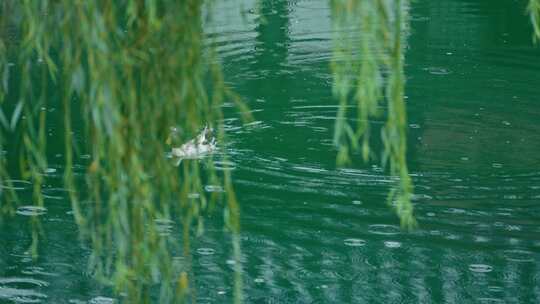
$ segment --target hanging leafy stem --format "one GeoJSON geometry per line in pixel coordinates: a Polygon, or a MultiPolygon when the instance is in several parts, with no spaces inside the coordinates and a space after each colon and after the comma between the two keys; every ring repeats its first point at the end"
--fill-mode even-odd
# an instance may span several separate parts
{"type": "Polygon", "coordinates": [[[530,16],[530,17],[534,32],[533,37],[534,41],[537,42],[540,37],[540,0],[529,0],[529,3],[527,9],[530,16]]]}
{"type": "Polygon", "coordinates": [[[339,100],[339,107],[335,125],[334,142],[338,148],[337,162],[342,165],[349,162],[351,152],[360,149],[365,162],[373,157],[370,145],[370,119],[379,116],[385,112],[387,119],[381,134],[384,145],[382,164],[388,167],[391,174],[399,177],[399,185],[390,192],[389,200],[395,207],[403,227],[410,228],[415,227],[411,197],[413,189],[406,162],[406,112],[404,100],[404,89],[405,81],[403,69],[404,45],[408,27],[408,2],[404,0],[385,1],[333,0],[331,3],[335,36],[332,69],[334,78],[333,93],[339,100]],[[347,113],[352,108],[356,108],[356,125],[350,123],[347,113]],[[386,111],[380,110],[383,105],[386,111]]]}
{"type": "MultiPolygon", "coordinates": [[[[217,129],[218,141],[223,139],[221,103],[227,98],[235,100],[241,110],[246,107],[225,87],[222,73],[211,47],[205,47],[203,26],[205,2],[197,0],[175,1],[150,0],[90,1],[50,0],[5,0],[1,6],[0,66],[1,76],[0,102],[2,102],[0,148],[5,146],[4,137],[17,133],[23,142],[13,150],[18,152],[22,178],[32,181],[35,205],[43,205],[42,185],[48,162],[47,157],[46,134],[49,110],[60,110],[59,125],[63,125],[64,159],[64,184],[70,199],[75,219],[81,229],[83,238],[91,243],[90,269],[101,279],[126,295],[126,303],[148,302],[158,285],[159,303],[176,302],[187,297],[195,297],[191,267],[190,239],[194,223],[199,223],[202,214],[223,196],[219,192],[206,193],[203,184],[211,184],[224,189],[226,222],[232,233],[232,250],[236,263],[235,302],[241,302],[239,211],[229,172],[216,172],[211,162],[184,161],[178,170],[165,155],[170,149],[166,142],[180,143],[196,135],[206,123],[217,129]],[[181,225],[183,238],[161,235],[156,221],[173,220],[181,225]],[[20,41],[9,40],[5,34],[7,28],[14,29],[20,41]],[[184,256],[183,263],[175,266],[172,259],[176,253],[184,256]],[[180,131],[171,140],[171,126],[180,131]],[[77,171],[81,162],[86,162],[83,173],[77,171]],[[9,78],[16,70],[21,79],[9,78]]],[[[2,184],[9,184],[6,156],[0,155],[0,176],[2,184]]],[[[12,195],[1,195],[2,209],[12,210],[16,192],[11,191],[12,195]]],[[[33,253],[37,251],[37,233],[34,238],[33,253]]]]}
{"type": "MultiPolygon", "coordinates": [[[[389,168],[391,175],[399,177],[399,185],[390,191],[388,198],[389,202],[394,205],[402,226],[409,229],[416,225],[411,200],[414,186],[408,173],[406,157],[406,135],[407,119],[404,92],[405,83],[403,58],[406,38],[409,26],[408,10],[410,5],[408,0],[375,0],[371,1],[351,0],[330,0],[334,33],[334,44],[333,59],[331,65],[334,79],[333,86],[333,94],[339,99],[339,106],[335,124],[334,143],[338,148],[337,163],[343,165],[349,162],[351,153],[356,150],[361,150],[364,161],[374,159],[370,143],[371,132],[370,119],[386,114],[386,122],[382,130],[381,136],[384,146],[380,163],[389,168]],[[356,124],[352,124],[347,112],[351,109],[356,109],[356,124]]],[[[540,39],[540,0],[529,0],[528,9],[534,31],[533,40],[540,39]]]]}

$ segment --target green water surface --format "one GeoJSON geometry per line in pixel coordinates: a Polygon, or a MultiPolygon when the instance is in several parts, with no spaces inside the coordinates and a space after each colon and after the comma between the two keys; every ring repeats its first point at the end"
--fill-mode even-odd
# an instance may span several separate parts
{"type": "MultiPolygon", "coordinates": [[[[409,120],[408,160],[415,187],[415,214],[420,227],[410,232],[400,230],[398,218],[384,200],[395,181],[377,163],[365,164],[359,160],[342,169],[335,165],[336,150],[332,144],[333,125],[338,103],[332,98],[330,64],[332,53],[330,11],[327,1],[267,1],[258,7],[247,1],[243,18],[235,2],[217,2],[215,26],[207,30],[222,60],[227,83],[247,101],[256,121],[243,126],[232,105],[225,103],[227,142],[222,149],[230,155],[234,182],[241,206],[245,303],[540,303],[540,48],[532,44],[532,30],[525,12],[526,1],[449,0],[413,1],[406,53],[406,91],[409,120]]],[[[49,132],[49,169],[44,190],[46,209],[39,211],[46,237],[39,244],[39,257],[34,261],[27,251],[31,241],[27,209],[22,209],[12,218],[4,220],[0,232],[0,303],[109,303],[119,298],[86,272],[90,249],[78,241],[78,233],[62,183],[62,145],[54,146],[62,127],[51,125],[49,132]]],[[[198,303],[228,303],[233,298],[230,234],[223,229],[223,215],[218,207],[205,221],[205,233],[193,242],[198,303]]],[[[77,160],[76,173],[82,175],[89,162],[85,154],[77,160]]],[[[23,199],[31,200],[30,184],[17,183],[23,199]]],[[[164,224],[164,233],[174,235],[180,230],[174,223],[164,224]]],[[[375,136],[382,121],[373,120],[375,136]]]]}

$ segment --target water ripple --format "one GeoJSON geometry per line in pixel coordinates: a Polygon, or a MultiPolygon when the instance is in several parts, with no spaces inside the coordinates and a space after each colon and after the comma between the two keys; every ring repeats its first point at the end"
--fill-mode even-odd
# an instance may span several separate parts
{"type": "Polygon", "coordinates": [[[365,245],[366,243],[366,241],[361,239],[351,238],[347,238],[349,239],[345,239],[344,242],[345,245],[351,247],[360,247],[365,245]]]}
{"type": "Polygon", "coordinates": [[[47,209],[45,207],[30,205],[26,205],[28,206],[21,206],[17,208],[16,214],[17,214],[25,216],[36,216],[43,215],[47,213],[47,209]]]}
{"type": "Polygon", "coordinates": [[[5,299],[17,303],[39,303],[45,300],[47,297],[46,295],[36,290],[37,289],[49,286],[50,284],[44,281],[30,278],[14,277],[9,277],[5,278],[0,278],[0,299],[5,299]]]}
{"type": "Polygon", "coordinates": [[[401,229],[397,226],[393,225],[379,224],[373,224],[368,227],[368,231],[373,234],[386,235],[396,235],[401,233],[401,229]]]}
{"type": "Polygon", "coordinates": [[[32,183],[28,181],[22,180],[7,180],[2,183],[0,183],[0,189],[13,190],[19,191],[22,190],[27,190],[31,188],[32,183]]]}

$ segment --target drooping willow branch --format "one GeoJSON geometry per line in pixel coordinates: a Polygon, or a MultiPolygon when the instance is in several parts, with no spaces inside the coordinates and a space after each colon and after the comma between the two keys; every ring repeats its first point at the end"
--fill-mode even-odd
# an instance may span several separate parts
{"type": "MultiPolygon", "coordinates": [[[[160,303],[176,302],[190,294],[194,296],[193,277],[189,262],[177,271],[172,266],[172,255],[181,252],[190,260],[189,240],[192,226],[208,207],[222,196],[218,193],[205,194],[204,184],[220,185],[225,189],[228,215],[227,223],[233,234],[233,250],[239,274],[239,212],[229,174],[219,177],[211,162],[206,163],[210,170],[201,170],[201,163],[185,161],[179,171],[165,155],[170,148],[165,143],[171,135],[171,126],[181,131],[172,143],[180,143],[192,137],[206,124],[214,126],[223,140],[221,103],[229,95],[213,52],[204,46],[203,15],[204,1],[121,0],[117,1],[25,0],[21,1],[3,1],[0,14],[1,28],[14,28],[18,41],[7,40],[6,35],[0,36],[0,69],[2,77],[0,99],[2,103],[0,147],[4,147],[6,135],[19,134],[22,138],[21,145],[10,150],[20,152],[19,160],[22,177],[31,181],[34,188],[34,202],[44,205],[41,187],[48,163],[46,129],[49,108],[60,109],[60,122],[64,145],[64,184],[70,199],[74,215],[84,237],[92,246],[91,269],[120,292],[125,292],[129,303],[150,301],[150,287],[158,283],[160,303]],[[184,237],[163,237],[159,232],[155,220],[172,220],[181,224],[184,237]],[[87,164],[80,160],[81,151],[90,156],[87,164]],[[81,161],[85,167],[83,172],[74,172],[81,161]],[[11,75],[21,75],[18,80],[11,75]]],[[[0,176],[2,183],[9,183],[6,157],[0,157],[0,176]]],[[[7,210],[15,198],[1,194],[1,203],[7,210]]],[[[241,301],[241,280],[237,274],[235,302],[241,301]]]]}
{"type": "Polygon", "coordinates": [[[540,40],[540,0],[529,0],[529,3],[527,9],[530,16],[531,22],[533,27],[534,33],[533,37],[534,41],[538,41],[539,38],[540,40]]]}
{"type": "Polygon", "coordinates": [[[341,164],[348,163],[352,150],[361,149],[364,160],[369,160],[372,155],[370,144],[370,119],[380,116],[385,111],[387,119],[381,134],[384,147],[382,154],[382,163],[388,167],[391,174],[399,177],[399,185],[389,194],[389,201],[394,204],[402,226],[409,228],[415,225],[411,200],[412,190],[412,183],[408,173],[406,158],[406,132],[407,122],[404,95],[405,79],[403,69],[405,39],[408,29],[408,3],[404,0],[385,1],[381,0],[366,1],[354,0],[331,0],[335,36],[332,69],[334,78],[333,93],[339,100],[339,108],[335,128],[334,141],[339,150],[337,160],[341,164]],[[356,109],[356,125],[351,124],[347,114],[350,108],[356,109]]]}

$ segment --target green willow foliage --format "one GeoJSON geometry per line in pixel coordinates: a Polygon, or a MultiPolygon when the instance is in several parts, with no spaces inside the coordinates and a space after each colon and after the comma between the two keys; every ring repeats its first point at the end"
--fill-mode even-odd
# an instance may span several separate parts
{"type": "MultiPolygon", "coordinates": [[[[68,189],[75,219],[94,252],[89,263],[92,271],[124,294],[126,303],[150,302],[151,290],[159,286],[160,303],[175,302],[195,296],[191,267],[190,238],[193,226],[208,207],[219,199],[222,194],[215,192],[206,195],[202,184],[211,184],[224,189],[227,227],[232,231],[233,254],[236,261],[235,302],[241,302],[239,210],[228,169],[219,173],[212,169],[212,162],[184,161],[179,169],[165,155],[170,149],[166,142],[182,143],[196,135],[205,124],[217,127],[218,138],[223,139],[223,130],[217,122],[222,119],[221,105],[224,98],[238,99],[228,92],[211,49],[204,47],[203,16],[204,2],[199,0],[173,1],[148,0],[140,1],[4,0],[0,6],[2,36],[0,42],[1,99],[2,105],[0,147],[6,146],[4,139],[17,133],[23,140],[17,149],[22,178],[33,181],[35,205],[43,206],[42,185],[47,164],[46,151],[48,109],[57,107],[61,114],[65,147],[64,185],[68,189]],[[161,220],[178,220],[182,226],[182,238],[162,236],[156,222],[161,220]],[[83,178],[77,178],[74,169],[74,158],[84,153],[90,156],[83,178]],[[183,252],[184,263],[178,267],[173,267],[173,252],[183,252]],[[83,134],[82,144],[75,136],[75,131],[83,134]],[[21,40],[9,39],[10,31],[21,40]],[[171,127],[176,127],[179,133],[171,133],[171,127]],[[11,78],[17,74],[21,75],[20,79],[11,78]]],[[[7,190],[2,195],[2,209],[12,213],[16,192],[7,190]]],[[[1,182],[10,186],[6,158],[2,156],[0,166],[1,182]]]]}
{"type": "MultiPolygon", "coordinates": [[[[402,227],[409,228],[416,226],[411,199],[413,192],[413,185],[408,172],[406,157],[406,140],[407,118],[404,97],[405,80],[404,73],[404,51],[409,25],[408,10],[410,6],[409,0],[374,0],[370,1],[352,0],[330,0],[335,37],[332,66],[334,80],[333,85],[333,94],[339,99],[339,108],[335,125],[334,142],[339,150],[337,157],[338,164],[349,163],[351,151],[361,150],[365,162],[373,158],[370,146],[370,119],[381,116],[384,112],[386,119],[381,135],[384,146],[381,159],[383,166],[388,166],[391,174],[399,178],[399,185],[389,192],[388,201],[395,206],[397,214],[400,219],[402,227]],[[349,123],[347,112],[351,108],[356,109],[356,125],[349,123]],[[386,111],[380,109],[384,107],[386,111]]],[[[534,40],[540,39],[540,0],[529,0],[528,9],[534,31],[534,40]]]]}
{"type": "Polygon", "coordinates": [[[529,0],[529,4],[527,9],[529,13],[533,27],[534,31],[533,39],[537,42],[540,37],[540,0],[529,0]]]}
{"type": "Polygon", "coordinates": [[[408,15],[409,4],[407,0],[376,0],[370,1],[348,0],[332,0],[333,22],[336,35],[334,42],[334,52],[332,66],[334,77],[333,93],[339,100],[339,107],[335,129],[334,140],[339,149],[337,161],[342,164],[349,162],[351,150],[359,149],[359,142],[365,162],[371,158],[370,141],[370,118],[382,115],[381,107],[385,105],[387,118],[381,134],[384,145],[382,164],[388,166],[391,174],[399,177],[399,185],[391,191],[388,199],[395,207],[403,227],[410,228],[416,226],[411,199],[413,188],[406,161],[406,134],[407,122],[404,98],[404,48],[409,24],[408,15]],[[356,126],[349,123],[347,113],[348,108],[356,108],[356,126]]]}

